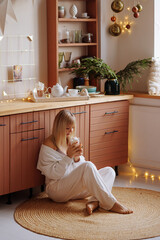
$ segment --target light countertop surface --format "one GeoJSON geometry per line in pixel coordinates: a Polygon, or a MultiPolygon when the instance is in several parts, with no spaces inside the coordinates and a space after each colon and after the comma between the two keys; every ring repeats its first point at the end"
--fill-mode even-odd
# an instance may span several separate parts
{"type": "Polygon", "coordinates": [[[61,108],[77,106],[95,104],[109,102],[116,101],[127,100],[131,100],[133,97],[133,95],[126,94],[119,94],[121,95],[117,95],[107,96],[109,95],[102,97],[90,97],[90,99],[88,100],[75,101],[55,102],[39,102],[41,103],[29,102],[20,100],[12,101],[13,102],[7,101],[0,101],[0,116],[5,116],[14,114],[32,112],[46,110],[61,108]]]}

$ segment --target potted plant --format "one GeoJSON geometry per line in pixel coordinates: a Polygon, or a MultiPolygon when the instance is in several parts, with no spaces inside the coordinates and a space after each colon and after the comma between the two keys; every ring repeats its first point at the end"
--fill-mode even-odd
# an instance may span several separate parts
{"type": "Polygon", "coordinates": [[[105,63],[104,63],[102,59],[95,57],[90,57],[82,59],[80,64],[81,65],[77,64],[72,65],[73,68],[72,73],[76,75],[78,77],[84,77],[89,76],[90,84],[90,85],[97,86],[97,90],[99,90],[99,80],[102,78],[116,78],[116,75],[114,71],[105,63]]]}
{"type": "Polygon", "coordinates": [[[135,75],[141,76],[141,72],[145,69],[151,66],[152,61],[151,58],[141,59],[143,60],[137,60],[130,63],[123,69],[117,72],[113,71],[110,66],[103,62],[103,60],[99,58],[93,57],[89,58],[86,58],[82,59],[80,64],[76,64],[71,66],[75,68],[71,72],[77,75],[75,76],[84,77],[85,75],[89,75],[90,83],[90,85],[97,86],[97,90],[99,90],[99,85],[100,79],[103,79],[114,80],[117,87],[119,84],[122,92],[127,92],[126,88],[129,83],[130,88],[131,87],[134,80],[135,75]]]}
{"type": "Polygon", "coordinates": [[[152,61],[151,58],[147,58],[145,59],[134,61],[128,64],[124,69],[117,72],[116,74],[118,81],[120,84],[122,92],[126,92],[127,90],[126,88],[128,84],[132,89],[132,84],[134,80],[135,75],[141,76],[141,72],[147,68],[151,66],[152,61]]]}

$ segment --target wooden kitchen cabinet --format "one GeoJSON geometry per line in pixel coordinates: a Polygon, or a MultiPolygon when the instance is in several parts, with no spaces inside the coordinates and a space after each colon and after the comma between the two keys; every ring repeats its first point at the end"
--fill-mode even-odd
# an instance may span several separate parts
{"type": "MultiPolygon", "coordinates": [[[[84,155],[86,160],[89,160],[89,107],[88,105],[84,105],[82,106],[78,106],[76,107],[64,108],[70,111],[75,115],[76,119],[76,136],[79,137],[83,145],[84,149],[84,155]]],[[[47,111],[45,113],[45,137],[48,137],[52,132],[52,130],[54,119],[57,114],[61,109],[57,109],[53,110],[47,111]]]]}
{"type": "Polygon", "coordinates": [[[9,192],[9,117],[7,116],[5,117],[0,117],[0,195],[8,194],[9,192]]]}
{"type": "Polygon", "coordinates": [[[129,105],[128,101],[121,101],[117,102],[105,103],[95,104],[91,105],[90,110],[90,160],[96,165],[98,169],[107,166],[115,166],[127,162],[128,156],[128,125],[129,109],[129,105]]]}
{"type": "Polygon", "coordinates": [[[40,147],[44,139],[44,112],[29,113],[14,115],[10,116],[10,127],[11,131],[10,138],[10,192],[13,192],[29,188],[32,188],[44,184],[44,178],[41,174],[36,168],[40,147]]]}
{"type": "Polygon", "coordinates": [[[58,78],[65,74],[65,78],[68,78],[68,82],[70,81],[70,77],[66,74],[72,69],[66,67],[58,68],[58,52],[65,52],[72,51],[72,60],[85,56],[88,57],[94,57],[92,56],[98,57],[98,17],[97,4],[97,0],[82,0],[78,1],[68,0],[47,0],[47,34],[48,56],[48,86],[52,87],[54,85],[58,82],[58,78]],[[91,43],[87,43],[81,42],[76,43],[71,41],[66,43],[58,42],[58,32],[61,32],[63,36],[62,30],[64,26],[68,29],[74,30],[82,30],[83,34],[89,33],[93,34],[92,41],[91,43]],[[69,10],[72,5],[73,4],[77,5],[78,9],[77,19],[72,19],[70,13],[69,15],[69,10]],[[58,6],[65,6],[66,13],[64,18],[58,18],[58,6]],[[90,18],[81,18],[82,12],[87,12],[89,17],[90,18]]]}

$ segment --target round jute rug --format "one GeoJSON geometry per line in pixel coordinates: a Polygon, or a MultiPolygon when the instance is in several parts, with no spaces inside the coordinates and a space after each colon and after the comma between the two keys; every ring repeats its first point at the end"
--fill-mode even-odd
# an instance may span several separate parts
{"type": "Polygon", "coordinates": [[[125,215],[105,211],[101,209],[96,210],[92,215],[88,216],[85,208],[86,200],[76,200],[65,203],[56,203],[50,200],[46,194],[42,193],[36,197],[23,203],[16,208],[14,216],[16,221],[22,226],[34,232],[45,235],[65,239],[88,240],[110,240],[141,239],[158,236],[160,235],[160,192],[157,192],[149,190],[129,188],[113,188],[113,193],[121,203],[133,209],[134,213],[125,215]]]}

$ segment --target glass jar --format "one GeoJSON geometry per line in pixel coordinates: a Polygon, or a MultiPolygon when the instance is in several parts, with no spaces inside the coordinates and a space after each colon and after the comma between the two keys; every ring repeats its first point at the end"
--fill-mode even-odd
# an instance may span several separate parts
{"type": "Polygon", "coordinates": [[[58,6],[58,18],[64,18],[65,14],[65,11],[64,6],[58,6]]]}
{"type": "Polygon", "coordinates": [[[93,34],[89,33],[85,34],[84,34],[82,38],[82,42],[87,43],[91,43],[92,42],[92,38],[93,34]]]}

